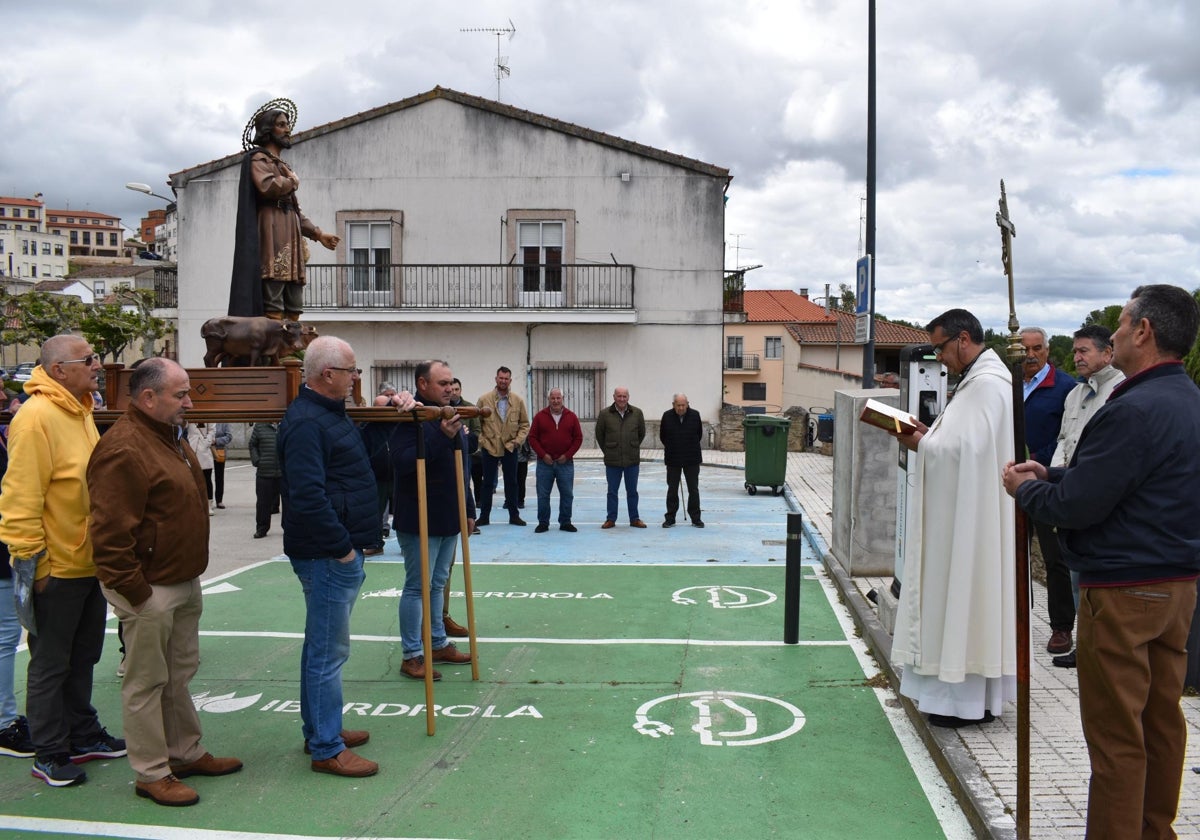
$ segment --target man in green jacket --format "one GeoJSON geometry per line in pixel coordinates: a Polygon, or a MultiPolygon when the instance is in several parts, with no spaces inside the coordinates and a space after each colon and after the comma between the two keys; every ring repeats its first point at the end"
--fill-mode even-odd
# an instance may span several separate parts
{"type": "Polygon", "coordinates": [[[630,526],[644,529],[646,525],[639,516],[637,486],[640,461],[640,447],[646,433],[643,411],[629,403],[629,390],[619,386],[613,391],[613,404],[601,411],[596,421],[595,436],[597,446],[603,452],[607,482],[607,516],[602,528],[607,529],[615,527],[618,508],[618,491],[624,479],[630,526]]]}

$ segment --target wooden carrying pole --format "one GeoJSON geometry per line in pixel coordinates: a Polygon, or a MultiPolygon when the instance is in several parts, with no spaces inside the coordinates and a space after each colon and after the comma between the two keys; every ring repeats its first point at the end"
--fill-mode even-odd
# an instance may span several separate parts
{"type": "MultiPolygon", "coordinates": [[[[467,623],[471,658],[472,681],[479,681],[479,660],[474,613],[472,576],[470,564],[469,532],[465,501],[466,481],[464,474],[465,464],[463,453],[463,435],[456,436],[455,460],[460,536],[462,551],[462,571],[466,604],[467,623]]],[[[444,598],[448,597],[448,593],[444,593],[444,598]]]]}
{"type": "MultiPolygon", "coordinates": [[[[1015,610],[1017,673],[1017,780],[1016,834],[1019,840],[1028,840],[1030,836],[1030,600],[1030,542],[1028,519],[1020,507],[1015,505],[1015,610]]],[[[1020,342],[1019,325],[1015,311],[1015,298],[1012,256],[1012,239],[1015,235],[1015,228],[1009,219],[1005,187],[1001,179],[999,207],[996,217],[1002,239],[1002,260],[1007,278],[1010,310],[1008,355],[1012,364],[1014,460],[1021,463],[1025,456],[1024,394],[1022,364],[1024,349],[1020,342]]]]}
{"type": "Polygon", "coordinates": [[[436,727],[434,709],[433,665],[432,648],[429,543],[424,426],[420,418],[420,408],[411,410],[412,420],[417,423],[417,482],[421,585],[422,593],[422,636],[425,676],[425,695],[427,735],[434,736],[436,727]]]}

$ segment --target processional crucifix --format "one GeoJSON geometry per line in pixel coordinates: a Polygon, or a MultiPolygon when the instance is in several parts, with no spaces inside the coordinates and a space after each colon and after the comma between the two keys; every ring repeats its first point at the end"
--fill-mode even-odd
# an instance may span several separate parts
{"type": "MultiPolygon", "coordinates": [[[[1023,511],[1018,506],[1015,510],[1015,580],[1017,680],[1017,785],[1016,830],[1018,840],[1028,840],[1030,828],[1030,719],[1030,669],[1029,620],[1030,598],[1028,521],[1023,511]]],[[[1009,217],[1005,187],[1001,179],[999,207],[995,220],[1000,229],[1002,249],[1001,257],[1007,280],[1010,312],[1008,325],[1010,333],[1007,354],[1012,365],[1014,458],[1019,463],[1025,456],[1024,402],[1022,360],[1026,352],[1020,342],[1019,325],[1016,314],[1012,250],[1012,240],[1016,234],[1015,227],[1009,217]]]]}

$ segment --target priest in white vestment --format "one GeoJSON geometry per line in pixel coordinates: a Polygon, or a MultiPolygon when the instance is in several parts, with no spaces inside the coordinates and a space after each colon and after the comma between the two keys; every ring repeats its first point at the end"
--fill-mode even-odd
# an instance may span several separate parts
{"type": "Polygon", "coordinates": [[[891,654],[893,662],[902,667],[901,693],[915,701],[920,711],[930,714],[930,724],[953,727],[990,722],[1016,694],[1015,565],[1014,505],[998,478],[1014,453],[1011,373],[997,354],[984,346],[981,322],[967,310],[952,308],[928,325],[936,355],[952,374],[962,376],[952,398],[933,424],[897,438],[917,455],[910,463],[915,480],[914,500],[906,513],[909,544],[891,654]]]}

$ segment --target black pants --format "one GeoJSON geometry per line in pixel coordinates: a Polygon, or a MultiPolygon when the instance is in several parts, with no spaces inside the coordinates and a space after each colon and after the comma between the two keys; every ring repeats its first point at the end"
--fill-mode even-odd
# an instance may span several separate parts
{"type": "Polygon", "coordinates": [[[518,506],[524,509],[526,500],[526,485],[529,465],[527,461],[517,461],[517,478],[518,506]]]}
{"type": "Polygon", "coordinates": [[[510,518],[518,515],[519,501],[517,486],[517,457],[515,452],[505,452],[499,459],[482,449],[480,453],[483,470],[483,478],[479,504],[481,516],[490,518],[494,493],[497,486],[497,471],[503,472],[504,482],[504,507],[509,513],[510,518]]]}
{"type": "Polygon", "coordinates": [[[38,633],[28,637],[30,656],[27,675],[26,712],[38,760],[69,753],[71,745],[82,746],[96,742],[102,727],[91,701],[94,665],[100,660],[103,648],[107,605],[96,577],[66,579],[50,577],[43,592],[34,594],[34,610],[38,633]]]}
{"type": "Polygon", "coordinates": [[[679,506],[679,490],[681,474],[686,481],[688,497],[687,502],[687,513],[692,522],[700,521],[701,517],[700,499],[698,485],[699,465],[679,466],[667,465],[666,469],[668,486],[665,521],[675,522],[679,506]]]}
{"type": "Polygon", "coordinates": [[[1034,520],[1034,526],[1046,569],[1047,607],[1051,629],[1055,631],[1063,630],[1070,631],[1075,625],[1076,611],[1069,570],[1062,558],[1055,529],[1051,526],[1034,520]]]}
{"type": "Polygon", "coordinates": [[[219,505],[223,503],[225,461],[218,461],[214,459],[214,501],[219,505]]]}
{"type": "Polygon", "coordinates": [[[272,511],[278,509],[280,501],[281,478],[277,476],[266,477],[259,474],[256,478],[255,486],[256,492],[256,531],[262,533],[268,532],[271,524],[272,511]]]}
{"type": "Polygon", "coordinates": [[[206,487],[207,498],[211,503],[213,500],[213,480],[212,476],[213,470],[211,468],[202,470],[206,487]]]}

